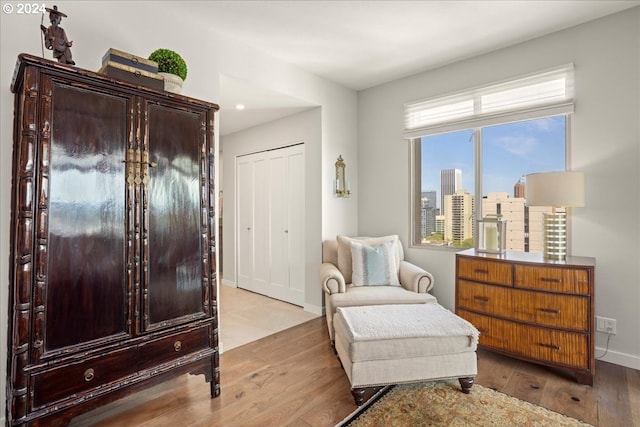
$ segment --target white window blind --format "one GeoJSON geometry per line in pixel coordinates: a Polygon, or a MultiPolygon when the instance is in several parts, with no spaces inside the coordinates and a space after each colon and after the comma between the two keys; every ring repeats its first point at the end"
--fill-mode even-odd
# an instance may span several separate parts
{"type": "Polygon", "coordinates": [[[554,115],[572,113],[574,109],[573,64],[540,72],[508,81],[477,88],[446,96],[417,101],[405,104],[405,138],[409,139],[418,137],[479,127],[532,119],[554,115]]]}

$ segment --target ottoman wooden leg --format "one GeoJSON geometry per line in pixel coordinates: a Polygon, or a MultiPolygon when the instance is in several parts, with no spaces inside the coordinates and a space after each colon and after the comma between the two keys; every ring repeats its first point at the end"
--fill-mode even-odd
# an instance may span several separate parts
{"type": "Polygon", "coordinates": [[[378,386],[374,387],[370,387],[352,388],[351,392],[354,398],[356,405],[360,406],[374,395],[384,387],[382,386],[378,386]]]}
{"type": "Polygon", "coordinates": [[[472,377],[465,377],[463,378],[459,378],[459,381],[461,386],[462,392],[466,394],[470,393],[472,387],[474,383],[474,378],[472,377]]]}

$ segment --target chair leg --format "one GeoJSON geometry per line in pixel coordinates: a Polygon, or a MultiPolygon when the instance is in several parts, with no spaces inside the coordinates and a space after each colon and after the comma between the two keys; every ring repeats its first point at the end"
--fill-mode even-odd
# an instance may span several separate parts
{"type": "Polygon", "coordinates": [[[384,387],[382,386],[374,386],[372,387],[365,387],[353,388],[351,391],[353,397],[356,405],[360,406],[372,397],[379,391],[384,387]]]}
{"type": "Polygon", "coordinates": [[[472,377],[466,377],[462,378],[459,378],[459,380],[461,387],[463,393],[468,394],[469,394],[474,383],[474,378],[472,377]]]}

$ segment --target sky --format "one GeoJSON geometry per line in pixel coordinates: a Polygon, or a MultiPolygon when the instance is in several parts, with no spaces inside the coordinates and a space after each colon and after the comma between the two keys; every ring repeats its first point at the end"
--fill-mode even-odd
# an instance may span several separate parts
{"type": "MultiPolygon", "coordinates": [[[[523,175],[535,172],[557,171],[565,170],[565,115],[483,128],[483,195],[492,192],[507,192],[513,198],[513,188],[523,175]]],[[[422,138],[422,191],[437,190],[438,208],[440,201],[440,169],[462,169],[462,188],[474,195],[474,154],[473,129],[457,132],[431,136],[422,138]]]]}

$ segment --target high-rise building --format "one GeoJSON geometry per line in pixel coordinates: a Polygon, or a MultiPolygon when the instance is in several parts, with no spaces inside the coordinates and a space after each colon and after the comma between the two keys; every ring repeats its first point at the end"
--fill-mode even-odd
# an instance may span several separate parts
{"type": "Polygon", "coordinates": [[[528,237],[526,231],[527,227],[526,220],[526,214],[525,199],[520,197],[510,198],[507,192],[490,192],[482,201],[482,210],[483,216],[498,214],[502,215],[503,218],[507,220],[506,227],[506,249],[523,252],[528,250],[528,237]]]}
{"type": "Polygon", "coordinates": [[[474,218],[473,214],[474,210],[474,196],[463,190],[459,190],[454,194],[445,196],[444,201],[445,221],[444,238],[455,243],[459,243],[474,237],[473,232],[474,218]]]}
{"type": "Polygon", "coordinates": [[[443,169],[440,173],[441,197],[440,214],[447,216],[448,214],[445,205],[445,196],[450,195],[456,194],[456,192],[462,188],[462,171],[459,169],[443,169]]]}
{"type": "Polygon", "coordinates": [[[543,213],[551,210],[551,207],[527,206],[525,198],[519,197],[509,198],[508,193],[504,192],[502,193],[490,193],[482,200],[482,210],[483,216],[500,213],[507,222],[506,247],[508,250],[540,253],[543,249],[543,213]]]}
{"type": "Polygon", "coordinates": [[[523,175],[518,182],[514,185],[514,198],[525,198],[525,183],[526,179],[523,175]]]}
{"type": "Polygon", "coordinates": [[[435,218],[438,213],[436,206],[436,191],[430,191],[422,192],[421,205],[421,235],[423,238],[431,235],[436,232],[436,227],[435,218]]]}
{"type": "Polygon", "coordinates": [[[436,198],[438,193],[434,190],[428,190],[430,191],[425,191],[421,193],[421,197],[424,206],[424,202],[426,198],[429,207],[435,208],[433,209],[437,208],[437,202],[436,198]]]}
{"type": "Polygon", "coordinates": [[[445,217],[442,215],[436,215],[435,221],[436,225],[436,233],[440,233],[440,234],[444,235],[445,225],[445,217]]]}

